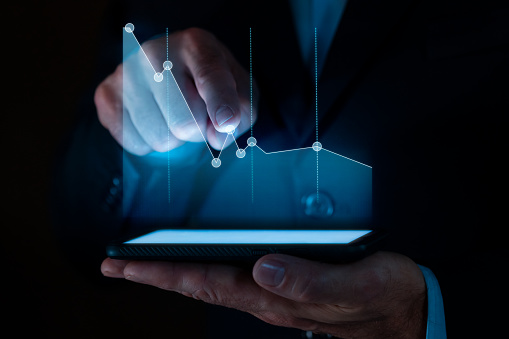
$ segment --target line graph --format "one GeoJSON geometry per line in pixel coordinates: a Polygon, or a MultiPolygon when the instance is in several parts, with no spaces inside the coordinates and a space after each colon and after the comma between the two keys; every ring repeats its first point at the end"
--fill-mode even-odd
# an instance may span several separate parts
{"type": "MultiPolygon", "coordinates": [[[[317,29],[314,30],[314,86],[314,102],[309,115],[315,115],[309,123],[314,124],[314,143],[296,148],[279,149],[268,146],[286,142],[280,134],[264,134],[263,140],[257,140],[257,128],[254,124],[253,87],[253,46],[252,31],[249,27],[249,111],[243,118],[242,132],[247,134],[241,137],[233,125],[222,126],[223,132],[214,131],[219,140],[209,145],[207,138],[211,132],[203,123],[204,116],[198,114],[200,107],[193,96],[186,97],[189,84],[176,82],[181,78],[182,70],[178,59],[174,59],[170,48],[168,28],[158,43],[162,52],[148,48],[146,52],[135,35],[133,24],[128,23],[123,28],[125,70],[129,69],[124,84],[129,90],[124,98],[130,101],[140,85],[151,90],[150,95],[157,100],[159,110],[165,119],[167,126],[159,125],[168,138],[168,152],[151,152],[165,161],[163,178],[167,176],[166,199],[158,199],[161,204],[165,203],[170,213],[180,208],[183,182],[189,187],[194,184],[193,171],[200,171],[205,178],[197,184],[204,200],[215,192],[221,197],[208,204],[216,208],[204,208],[204,215],[217,215],[224,205],[229,206],[228,214],[232,219],[236,213],[251,211],[253,218],[267,217],[276,218],[295,204],[304,206],[305,215],[317,218],[340,218],[346,222],[363,220],[371,214],[371,166],[324,147],[329,138],[325,139],[319,132],[317,29]],[[193,142],[183,142],[183,147],[171,145],[170,140],[174,126],[178,125],[180,118],[195,132],[193,142]],[[189,172],[184,172],[180,169],[189,165],[189,172]],[[163,52],[164,39],[167,45],[163,52]],[[334,217],[330,217],[335,207],[334,217]]],[[[157,177],[159,168],[147,166],[147,181],[157,177]]]]}
{"type": "MultiPolygon", "coordinates": [[[[170,60],[164,61],[162,71],[158,72],[145,52],[134,33],[134,25],[131,23],[127,23],[124,28],[126,32],[131,34],[141,50],[154,73],[154,81],[158,82],[162,82],[165,77],[164,72],[173,79],[176,85],[180,94],[200,133],[212,157],[211,165],[218,168],[221,164],[220,156],[229,137],[231,137],[237,148],[236,154],[238,158],[244,158],[247,147],[257,147],[266,155],[297,151],[301,150],[312,149],[318,154],[319,151],[326,151],[372,169],[371,166],[347,157],[322,147],[322,145],[318,140],[318,106],[317,102],[318,98],[317,90],[315,94],[315,99],[316,117],[315,121],[316,127],[316,140],[311,146],[270,152],[265,151],[257,145],[257,141],[253,136],[252,109],[252,89],[250,94],[251,136],[247,140],[247,144],[246,148],[240,148],[235,137],[235,129],[232,125],[226,126],[227,135],[217,157],[215,157],[187,101],[179,85],[172,72],[173,65],[170,60]]],[[[250,83],[252,88],[252,60],[250,56],[250,83]]],[[[316,55],[316,28],[315,31],[315,68],[317,68],[316,55]]],[[[317,87],[317,73],[315,69],[315,90],[317,87]]],[[[250,49],[251,47],[251,29],[250,31],[250,49]]],[[[168,58],[168,51],[165,56],[168,58]]]]}

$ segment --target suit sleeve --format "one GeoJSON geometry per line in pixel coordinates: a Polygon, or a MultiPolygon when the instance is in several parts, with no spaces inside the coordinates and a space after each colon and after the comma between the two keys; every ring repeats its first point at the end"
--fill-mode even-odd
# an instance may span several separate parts
{"type": "Polygon", "coordinates": [[[104,247],[107,241],[115,237],[122,230],[122,209],[121,205],[122,197],[122,150],[106,129],[99,123],[93,101],[93,90],[84,96],[75,126],[63,141],[60,148],[57,152],[53,170],[51,206],[54,229],[60,246],[67,256],[74,264],[78,264],[100,274],[99,267],[104,255],[104,247]]]}

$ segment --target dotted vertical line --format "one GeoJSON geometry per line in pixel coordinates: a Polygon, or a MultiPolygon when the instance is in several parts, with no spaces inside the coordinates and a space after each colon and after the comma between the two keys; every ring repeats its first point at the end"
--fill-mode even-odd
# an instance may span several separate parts
{"type": "Polygon", "coordinates": [[[251,138],[253,135],[253,101],[252,103],[253,94],[252,96],[253,91],[253,87],[252,66],[252,38],[251,29],[250,27],[249,34],[249,67],[250,87],[250,120],[251,138]]]}
{"type": "Polygon", "coordinates": [[[314,37],[314,47],[315,65],[315,120],[316,138],[317,143],[318,141],[318,74],[317,70],[318,66],[317,57],[317,29],[315,26],[314,37]]]}
{"type": "MultiPolygon", "coordinates": [[[[318,75],[317,68],[318,70],[317,53],[317,29],[315,26],[314,33],[314,42],[315,76],[315,122],[316,138],[317,143],[318,141],[318,75]]],[[[316,176],[317,202],[319,202],[319,155],[317,150],[316,155],[316,176]]]]}
{"type": "Polygon", "coordinates": [[[253,148],[252,146],[250,150],[251,156],[251,200],[253,204],[254,202],[254,167],[253,163],[254,153],[253,148]]]}
{"type": "MultiPolygon", "coordinates": [[[[170,151],[169,153],[170,145],[170,132],[169,123],[170,119],[169,96],[169,70],[166,70],[166,98],[168,130],[168,144],[167,163],[167,167],[168,173],[167,171],[168,193],[168,203],[172,202],[171,201],[170,176],[170,151]]],[[[166,28],[166,60],[169,60],[168,41],[168,28],[166,28]]]]}
{"type": "Polygon", "coordinates": [[[319,151],[317,151],[316,154],[316,166],[317,182],[316,186],[317,192],[317,202],[319,202],[319,169],[319,151]]]}
{"type": "MultiPolygon", "coordinates": [[[[250,89],[250,127],[251,137],[253,137],[253,87],[252,64],[252,30],[250,26],[249,33],[249,67],[250,89]]],[[[250,150],[251,156],[251,200],[254,204],[254,166],[253,161],[254,157],[254,153],[253,149],[250,150]]]]}

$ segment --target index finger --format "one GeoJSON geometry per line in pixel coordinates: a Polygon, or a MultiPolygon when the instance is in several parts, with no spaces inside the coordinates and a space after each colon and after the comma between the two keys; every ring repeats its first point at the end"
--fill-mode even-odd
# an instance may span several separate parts
{"type": "Polygon", "coordinates": [[[194,80],[197,91],[206,104],[208,114],[216,130],[220,132],[228,132],[231,127],[236,128],[240,122],[240,103],[237,90],[237,85],[228,58],[228,54],[222,44],[211,34],[203,30],[194,28],[186,30],[185,34],[187,34],[186,45],[182,50],[182,57],[186,64],[190,73],[194,80]]]}

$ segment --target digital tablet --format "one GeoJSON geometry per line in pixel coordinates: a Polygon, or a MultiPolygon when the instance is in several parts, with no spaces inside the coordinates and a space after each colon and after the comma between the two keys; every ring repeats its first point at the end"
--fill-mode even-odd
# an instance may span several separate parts
{"type": "Polygon", "coordinates": [[[379,230],[295,230],[199,229],[160,229],[151,232],[113,242],[107,246],[107,255],[114,259],[145,260],[195,261],[206,262],[254,262],[263,255],[274,253],[286,254],[304,258],[326,262],[344,262],[358,260],[370,254],[379,249],[387,233],[379,230]]]}

